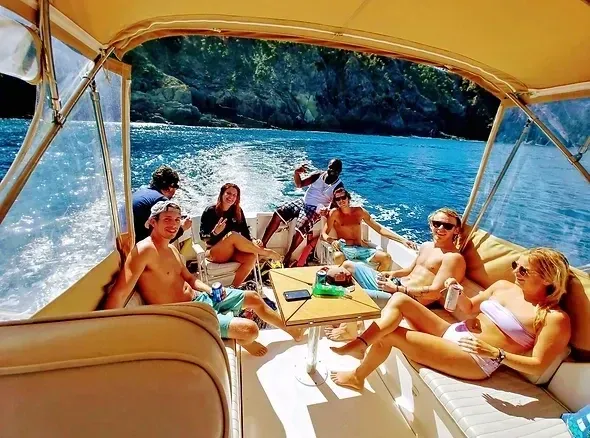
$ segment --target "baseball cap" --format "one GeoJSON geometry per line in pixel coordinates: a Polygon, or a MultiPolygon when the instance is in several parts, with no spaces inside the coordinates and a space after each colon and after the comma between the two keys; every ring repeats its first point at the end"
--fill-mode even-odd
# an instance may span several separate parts
{"type": "Polygon", "coordinates": [[[151,207],[149,219],[145,223],[145,228],[150,228],[149,220],[164,212],[173,210],[177,212],[182,215],[180,206],[174,201],[166,200],[168,201],[160,201],[155,204],[151,207]]]}

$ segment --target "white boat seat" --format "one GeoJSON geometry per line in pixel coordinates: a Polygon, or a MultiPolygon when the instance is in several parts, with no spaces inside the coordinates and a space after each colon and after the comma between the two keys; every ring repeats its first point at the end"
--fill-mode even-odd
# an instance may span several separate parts
{"type": "Polygon", "coordinates": [[[530,436],[535,438],[546,437],[570,437],[566,425],[559,417],[569,410],[562,405],[545,390],[524,380],[522,376],[508,369],[499,369],[490,378],[480,382],[464,381],[450,377],[412,362],[419,375],[467,437],[506,438],[530,436]]]}
{"type": "Polygon", "coordinates": [[[241,383],[241,371],[240,356],[236,342],[233,340],[225,339],[224,343],[229,363],[229,368],[231,391],[230,420],[230,438],[242,438],[242,406],[241,383]]]}

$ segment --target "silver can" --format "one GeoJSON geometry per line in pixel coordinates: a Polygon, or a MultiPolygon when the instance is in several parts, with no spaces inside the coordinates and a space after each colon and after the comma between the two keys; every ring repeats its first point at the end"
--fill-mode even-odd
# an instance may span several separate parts
{"type": "Polygon", "coordinates": [[[456,308],[459,296],[462,290],[461,286],[457,284],[451,284],[448,288],[445,300],[444,307],[446,310],[451,312],[455,310],[456,308]]]}

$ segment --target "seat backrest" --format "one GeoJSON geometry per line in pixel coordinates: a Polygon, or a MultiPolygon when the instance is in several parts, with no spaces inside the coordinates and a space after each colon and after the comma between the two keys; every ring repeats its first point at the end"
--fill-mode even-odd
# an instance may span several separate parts
{"type": "Polygon", "coordinates": [[[228,437],[231,432],[231,390],[227,354],[218,332],[218,321],[212,308],[204,303],[188,303],[180,305],[153,306],[80,314],[59,318],[46,318],[0,324],[0,402],[1,437],[83,437],[177,436],[228,437]]]}

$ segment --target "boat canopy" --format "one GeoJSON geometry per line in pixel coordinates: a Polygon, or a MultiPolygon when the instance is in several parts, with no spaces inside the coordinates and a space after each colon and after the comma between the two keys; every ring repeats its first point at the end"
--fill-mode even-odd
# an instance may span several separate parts
{"type": "MultiPolygon", "coordinates": [[[[590,96],[590,6],[586,0],[574,0],[531,2],[526,0],[503,0],[480,2],[457,0],[440,1],[342,0],[338,2],[327,0],[300,0],[296,3],[264,0],[231,0],[208,2],[188,0],[147,1],[143,0],[112,0],[90,1],[52,0],[51,13],[53,34],[92,59],[100,50],[114,45],[118,57],[147,40],[181,34],[230,36],[291,41],[373,53],[434,65],[469,78],[502,99],[508,94],[517,95],[525,103],[590,96]]],[[[0,4],[35,22],[37,2],[30,0],[0,0],[0,4]]]]}

